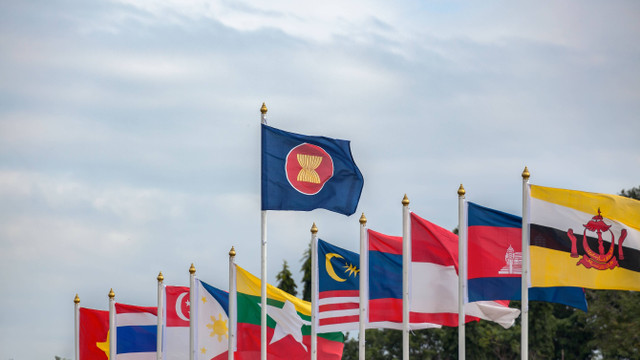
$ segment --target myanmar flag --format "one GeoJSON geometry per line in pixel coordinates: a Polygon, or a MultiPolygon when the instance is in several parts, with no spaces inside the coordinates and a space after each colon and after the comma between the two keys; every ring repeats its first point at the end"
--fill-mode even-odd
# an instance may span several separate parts
{"type": "MultiPolygon", "coordinates": [[[[268,284],[267,289],[267,352],[269,360],[282,360],[305,359],[310,358],[311,343],[311,304],[268,284]]],[[[260,360],[261,281],[250,273],[236,265],[237,293],[237,344],[236,359],[245,360],[260,360]]],[[[318,334],[317,342],[318,354],[317,358],[321,360],[338,360],[342,358],[344,336],[341,332],[318,334]]]]}
{"type": "Polygon", "coordinates": [[[592,193],[530,185],[530,237],[531,285],[535,287],[566,286],[575,286],[596,289],[629,290],[640,291],[640,201],[614,195],[592,193]]]}

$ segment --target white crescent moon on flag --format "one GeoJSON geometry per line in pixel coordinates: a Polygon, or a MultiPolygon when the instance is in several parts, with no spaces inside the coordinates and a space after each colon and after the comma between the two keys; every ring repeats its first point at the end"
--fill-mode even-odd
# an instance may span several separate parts
{"type": "Polygon", "coordinates": [[[183,299],[188,293],[189,292],[182,292],[178,297],[176,301],[175,309],[178,317],[183,320],[185,321],[189,321],[189,317],[188,319],[182,312],[181,308],[181,304],[183,299]]]}

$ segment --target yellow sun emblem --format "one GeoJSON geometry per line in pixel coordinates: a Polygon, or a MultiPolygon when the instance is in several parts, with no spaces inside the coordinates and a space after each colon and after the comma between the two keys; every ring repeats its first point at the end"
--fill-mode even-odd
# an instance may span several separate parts
{"type": "Polygon", "coordinates": [[[210,337],[218,336],[218,341],[221,342],[223,336],[227,339],[227,334],[228,330],[227,325],[227,321],[222,319],[222,314],[218,314],[218,319],[216,320],[214,316],[210,316],[212,323],[206,325],[207,328],[211,329],[210,337]]]}

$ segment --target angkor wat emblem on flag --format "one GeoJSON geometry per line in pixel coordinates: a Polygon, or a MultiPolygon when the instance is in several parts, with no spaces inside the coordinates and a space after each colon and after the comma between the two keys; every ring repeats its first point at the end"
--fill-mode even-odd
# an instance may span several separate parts
{"type": "Polygon", "coordinates": [[[505,266],[499,270],[499,274],[522,274],[522,252],[516,252],[510,244],[506,252],[505,257],[506,266],[505,266]]]}
{"type": "MultiPolygon", "coordinates": [[[[583,225],[584,228],[582,245],[585,253],[576,264],[577,266],[581,264],[588,268],[594,268],[599,270],[612,269],[619,266],[618,259],[614,256],[615,238],[614,233],[610,230],[611,225],[606,224],[603,219],[600,209],[598,209],[598,214],[591,219],[587,224],[583,225]],[[598,238],[598,252],[593,251],[590,247],[587,240],[587,231],[596,233],[598,238]],[[609,232],[611,237],[611,243],[607,252],[605,253],[602,233],[609,232]]],[[[568,229],[567,234],[570,239],[572,244],[571,249],[571,257],[577,258],[579,256],[577,252],[577,240],[572,229],[568,229]]],[[[618,256],[620,260],[624,260],[624,256],[622,244],[627,235],[627,230],[622,228],[618,244],[618,256]]]]}

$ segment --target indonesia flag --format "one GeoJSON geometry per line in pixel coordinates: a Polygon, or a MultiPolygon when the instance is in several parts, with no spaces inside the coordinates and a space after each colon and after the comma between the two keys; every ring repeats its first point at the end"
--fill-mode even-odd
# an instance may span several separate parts
{"type": "Polygon", "coordinates": [[[156,360],[157,332],[157,308],[137,306],[115,303],[116,315],[116,331],[117,343],[116,360],[156,360]]]}
{"type": "MultiPolygon", "coordinates": [[[[453,233],[411,213],[411,243],[410,317],[412,322],[432,322],[448,326],[458,326],[458,237],[453,233]]],[[[521,311],[508,307],[508,301],[480,301],[465,304],[465,322],[477,319],[484,319],[496,322],[506,328],[511,327],[521,311]]]]}
{"type": "Polygon", "coordinates": [[[318,267],[318,333],[340,331],[359,330],[359,283],[361,274],[359,254],[343,249],[318,239],[317,263],[318,267]]]}
{"type": "Polygon", "coordinates": [[[164,313],[165,322],[163,332],[163,341],[164,359],[169,360],[182,360],[189,356],[189,324],[190,314],[189,287],[173,286],[165,286],[165,315],[164,313]]]}

